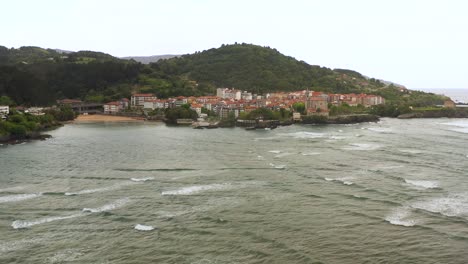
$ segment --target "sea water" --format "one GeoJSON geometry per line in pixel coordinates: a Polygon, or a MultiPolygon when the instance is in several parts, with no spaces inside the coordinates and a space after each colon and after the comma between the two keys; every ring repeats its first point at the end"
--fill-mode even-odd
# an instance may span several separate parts
{"type": "Polygon", "coordinates": [[[295,125],[268,131],[248,131],[238,128],[230,129],[196,130],[185,127],[169,127],[156,123],[126,124],[70,124],[50,132],[54,138],[20,145],[4,145],[0,147],[0,263],[467,263],[468,257],[468,125],[468,119],[383,119],[378,123],[318,126],[310,125],[295,125]]]}

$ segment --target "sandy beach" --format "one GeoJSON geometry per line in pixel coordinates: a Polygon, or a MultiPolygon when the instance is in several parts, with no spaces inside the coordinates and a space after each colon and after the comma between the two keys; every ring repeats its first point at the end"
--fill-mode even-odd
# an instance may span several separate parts
{"type": "Polygon", "coordinates": [[[76,118],[74,122],[80,123],[81,122],[141,122],[144,120],[140,119],[128,117],[120,116],[100,115],[96,114],[94,115],[80,115],[76,118]]]}

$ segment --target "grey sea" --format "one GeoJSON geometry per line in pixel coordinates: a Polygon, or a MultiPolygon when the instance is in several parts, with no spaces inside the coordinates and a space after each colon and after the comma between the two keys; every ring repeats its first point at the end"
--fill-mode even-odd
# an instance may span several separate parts
{"type": "Polygon", "coordinates": [[[247,131],[239,128],[231,129],[196,130],[182,127],[167,127],[161,124],[70,124],[51,132],[53,138],[19,145],[0,145],[0,263],[301,263],[468,263],[468,119],[417,119],[411,120],[383,119],[378,123],[346,125],[310,126],[295,125],[268,131],[247,131]]]}

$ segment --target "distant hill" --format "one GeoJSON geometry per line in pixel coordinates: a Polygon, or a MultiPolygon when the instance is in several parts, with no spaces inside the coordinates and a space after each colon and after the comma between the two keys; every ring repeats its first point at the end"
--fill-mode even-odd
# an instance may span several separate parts
{"type": "Polygon", "coordinates": [[[136,61],[144,64],[148,64],[156,62],[162,59],[168,59],[180,56],[181,55],[173,55],[167,54],[169,55],[162,55],[144,56],[133,56],[121,57],[121,59],[125,59],[128,60],[132,59],[136,61]]]}
{"type": "Polygon", "coordinates": [[[263,93],[271,91],[288,91],[308,88],[312,89],[333,92],[363,92],[375,90],[384,87],[384,83],[374,80],[370,81],[357,72],[351,70],[339,69],[334,70],[324,67],[310,65],[305,62],[282,54],[275,49],[242,43],[244,44],[224,45],[219,48],[211,49],[166,60],[156,62],[152,67],[171,75],[185,76],[189,79],[204,83],[209,83],[217,87],[233,87],[258,93],[263,93]]]}

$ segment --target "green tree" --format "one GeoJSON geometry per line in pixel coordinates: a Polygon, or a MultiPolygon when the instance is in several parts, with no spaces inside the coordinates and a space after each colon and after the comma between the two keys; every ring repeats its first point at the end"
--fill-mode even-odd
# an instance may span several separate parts
{"type": "Polygon", "coordinates": [[[6,96],[0,96],[0,105],[13,106],[15,105],[15,103],[10,97],[6,96]]]}

